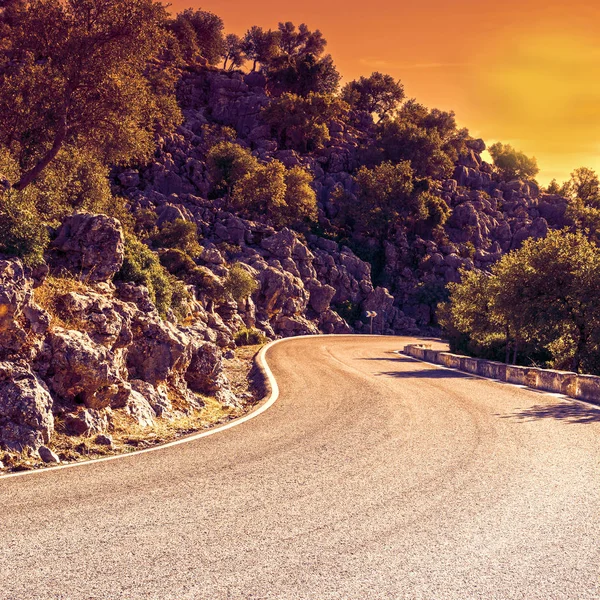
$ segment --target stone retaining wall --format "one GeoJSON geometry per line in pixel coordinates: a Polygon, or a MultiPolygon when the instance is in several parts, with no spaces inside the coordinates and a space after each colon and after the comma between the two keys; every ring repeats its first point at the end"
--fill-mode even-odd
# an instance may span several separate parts
{"type": "Polygon", "coordinates": [[[437,350],[433,350],[424,345],[411,344],[404,347],[404,354],[420,360],[452,368],[472,374],[505,382],[526,386],[534,389],[563,394],[573,398],[587,401],[596,404],[600,404],[600,376],[580,375],[575,373],[530,367],[517,366],[464,356],[437,350]]]}

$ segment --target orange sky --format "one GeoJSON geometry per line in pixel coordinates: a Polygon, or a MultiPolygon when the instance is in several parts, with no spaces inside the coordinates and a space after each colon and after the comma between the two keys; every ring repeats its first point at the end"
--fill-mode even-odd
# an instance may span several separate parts
{"type": "Polygon", "coordinates": [[[539,179],[543,184],[553,177],[563,180],[577,166],[589,166],[600,172],[600,3],[596,0],[511,0],[492,2],[485,0],[424,0],[365,2],[354,0],[303,0],[292,3],[279,0],[205,0],[200,4],[191,0],[173,0],[171,11],[177,11],[190,6],[212,11],[223,18],[228,32],[242,33],[252,24],[275,28],[278,21],[306,22],[310,27],[321,29],[329,43],[328,48],[345,80],[378,70],[402,79],[408,95],[432,107],[455,110],[461,125],[467,126],[473,135],[482,137],[489,143],[499,140],[510,143],[538,159],[541,170],[539,179]]]}

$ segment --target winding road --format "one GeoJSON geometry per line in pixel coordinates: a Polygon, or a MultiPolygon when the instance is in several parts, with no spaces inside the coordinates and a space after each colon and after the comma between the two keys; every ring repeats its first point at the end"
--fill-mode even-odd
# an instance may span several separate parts
{"type": "Polygon", "coordinates": [[[326,336],[285,341],[270,347],[266,357],[281,390],[276,404],[252,420],[205,438],[151,452],[84,466],[0,479],[0,598],[4,600],[70,599],[243,600],[265,599],[348,600],[387,599],[395,600],[600,599],[600,411],[592,406],[428,365],[393,352],[412,340],[403,337],[326,336]]]}

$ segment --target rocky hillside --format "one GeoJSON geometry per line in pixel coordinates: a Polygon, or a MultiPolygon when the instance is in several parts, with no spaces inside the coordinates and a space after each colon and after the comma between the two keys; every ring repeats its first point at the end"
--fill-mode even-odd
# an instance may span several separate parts
{"type": "MultiPolygon", "coordinates": [[[[388,334],[416,333],[436,326],[434,307],[443,296],[446,283],[458,280],[461,267],[485,269],[529,237],[543,237],[549,229],[565,226],[566,201],[558,196],[541,195],[535,184],[519,181],[501,182],[482,158],[484,141],[468,139],[451,178],[434,180],[429,191],[446,203],[450,215],[441,228],[416,234],[399,225],[383,238],[343,235],[336,220],[340,212],[339,197],[356,198],[357,186],[354,175],[373,139],[374,124],[371,115],[352,114],[352,119],[328,121],[326,141],[319,149],[303,152],[283,146],[261,116],[272,100],[262,75],[203,68],[187,70],[179,84],[178,97],[185,119],[174,134],[160,138],[153,162],[134,168],[113,169],[113,193],[125,198],[129,213],[156,230],[181,222],[195,223],[200,248],[191,267],[174,265],[182,256],[162,252],[161,261],[185,283],[186,316],[159,313],[147,287],[121,278],[126,252],[126,235],[119,220],[104,215],[81,213],[66,218],[55,232],[41,268],[27,269],[17,257],[0,260],[0,446],[13,452],[34,451],[51,441],[57,419],[63,432],[77,436],[107,434],[117,413],[142,427],[200,409],[208,395],[225,405],[239,406],[244,400],[233,396],[223,369],[223,356],[234,348],[241,332],[267,338],[318,333],[369,332],[365,311],[377,311],[374,332],[388,334]],[[225,136],[249,151],[263,164],[276,159],[288,169],[299,165],[311,174],[318,201],[318,223],[310,229],[276,228],[266,220],[241,219],[224,198],[210,198],[212,183],[205,159],[216,138],[225,136]],[[236,300],[232,294],[213,293],[227,279],[234,265],[255,281],[251,294],[236,300]]],[[[43,450],[49,461],[57,458],[43,450]]]]}

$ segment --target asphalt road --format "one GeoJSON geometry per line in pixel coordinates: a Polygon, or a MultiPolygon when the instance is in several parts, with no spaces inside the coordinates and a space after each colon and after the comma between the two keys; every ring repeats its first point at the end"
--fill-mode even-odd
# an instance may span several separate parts
{"type": "Polygon", "coordinates": [[[600,411],[584,404],[562,401],[552,396],[436,368],[392,353],[408,341],[404,338],[322,337],[287,341],[271,348],[266,356],[282,391],[279,400],[267,412],[237,427],[194,442],[109,462],[0,480],[0,599],[155,599],[159,600],[282,599],[407,599],[416,600],[567,599],[584,600],[600,597],[600,411]]]}

